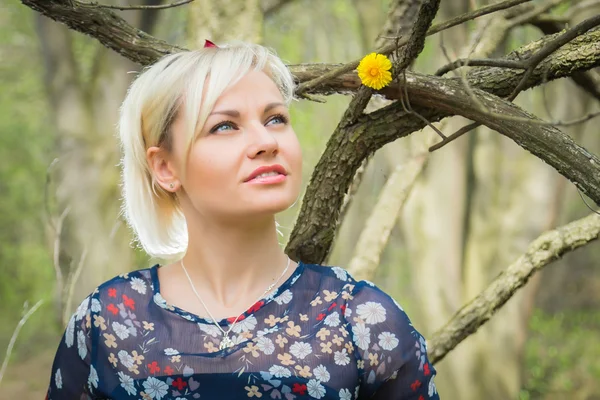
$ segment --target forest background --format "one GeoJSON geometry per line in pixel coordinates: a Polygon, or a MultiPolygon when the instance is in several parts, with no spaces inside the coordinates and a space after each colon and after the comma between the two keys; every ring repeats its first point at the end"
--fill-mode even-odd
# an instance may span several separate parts
{"type": "MultiPolygon", "coordinates": [[[[128,83],[141,67],[95,41],[43,16],[15,0],[1,0],[0,17],[0,349],[7,349],[11,357],[0,356],[0,399],[43,399],[53,355],[67,319],[82,298],[101,282],[117,274],[153,264],[141,251],[130,248],[131,233],[118,217],[118,149],[115,133],[116,117],[128,83]]],[[[440,139],[428,127],[422,134],[405,137],[384,146],[369,161],[347,208],[327,263],[353,269],[367,265],[368,277],[398,299],[424,336],[431,338],[462,306],[486,288],[499,273],[525,253],[533,240],[544,232],[592,214],[576,187],[558,172],[504,136],[481,127],[431,153],[422,151],[440,139]],[[381,247],[374,255],[365,250],[381,247]]],[[[594,241],[538,272],[494,317],[437,363],[439,392],[445,399],[600,399],[600,247],[594,241]]],[[[160,10],[113,10],[134,26],[170,43],[189,48],[200,46],[206,37],[217,42],[236,38],[260,42],[274,49],[288,63],[340,63],[360,58],[385,42],[382,26],[389,37],[409,34],[418,1],[378,0],[230,0],[219,2],[196,1],[179,7],[160,10]],[[405,25],[390,25],[389,9],[397,13],[405,25]]],[[[542,37],[551,20],[568,27],[600,13],[600,1],[533,1],[518,10],[498,12],[427,37],[423,51],[409,69],[430,74],[450,61],[464,56],[498,57],[542,37]],[[536,16],[514,20],[537,9],[536,16]]],[[[570,78],[556,80],[521,94],[515,103],[546,120],[571,120],[600,110],[600,78],[594,69],[587,72],[591,84],[585,89],[570,78]]],[[[303,147],[305,185],[350,101],[350,96],[332,95],[323,104],[305,99],[293,103],[292,120],[303,147]]],[[[559,128],[594,155],[600,153],[597,118],[559,128]]],[[[443,0],[434,24],[486,5],[486,0],[443,0]]],[[[286,242],[300,210],[301,202],[278,218],[286,242]]],[[[454,116],[434,125],[449,135],[469,121],[454,116]]],[[[160,5],[160,0],[131,1],[127,4],[160,5]]],[[[125,4],[106,0],[102,4],[125,4]]]]}

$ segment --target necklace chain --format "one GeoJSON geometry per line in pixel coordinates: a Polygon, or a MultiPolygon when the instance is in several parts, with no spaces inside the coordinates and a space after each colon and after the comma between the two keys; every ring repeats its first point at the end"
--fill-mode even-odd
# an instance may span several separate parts
{"type": "MultiPolygon", "coordinates": [[[[219,347],[220,350],[233,346],[234,342],[228,337],[233,328],[245,311],[238,315],[227,331],[224,330],[213,316],[197,291],[185,266],[182,258],[180,261],[183,270],[187,278],[193,292],[205,309],[212,321],[223,334],[223,338],[219,347]]],[[[287,265],[277,280],[270,284],[267,288],[251,306],[255,304],[269,293],[285,274],[289,268],[291,261],[292,260],[288,257],[287,265]]]]}

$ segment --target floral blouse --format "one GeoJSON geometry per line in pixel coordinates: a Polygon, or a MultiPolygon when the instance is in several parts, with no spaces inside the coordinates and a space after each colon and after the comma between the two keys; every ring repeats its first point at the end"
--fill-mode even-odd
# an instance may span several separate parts
{"type": "MultiPolygon", "coordinates": [[[[356,281],[342,268],[299,263],[293,274],[274,292],[256,303],[239,318],[230,335],[235,345],[219,351],[222,332],[212,322],[171,305],[161,296],[157,265],[113,278],[100,286],[84,300],[70,319],[54,360],[47,399],[142,399],[146,400],[187,399],[219,400],[256,398],[293,400],[308,399],[412,399],[416,400],[439,399],[433,379],[436,371],[427,358],[425,340],[414,328],[404,311],[392,298],[369,281],[356,281]]],[[[230,321],[224,319],[218,323],[227,331],[230,321]]]]}

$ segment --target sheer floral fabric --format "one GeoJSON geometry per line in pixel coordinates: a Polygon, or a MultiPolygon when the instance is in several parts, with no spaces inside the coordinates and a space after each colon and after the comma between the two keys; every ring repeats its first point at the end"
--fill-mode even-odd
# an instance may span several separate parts
{"type": "MultiPolygon", "coordinates": [[[[70,399],[178,399],[241,399],[254,398],[296,400],[305,399],[439,399],[434,382],[435,368],[428,362],[425,340],[414,328],[402,308],[390,297],[368,281],[356,281],[342,268],[300,263],[292,275],[275,292],[261,300],[244,313],[232,331],[235,346],[219,351],[222,333],[213,323],[167,303],[161,295],[157,271],[159,265],[117,277],[103,284],[84,300],[70,320],[55,357],[47,399],[70,399]]],[[[227,319],[219,323],[227,330],[227,319]]]]}

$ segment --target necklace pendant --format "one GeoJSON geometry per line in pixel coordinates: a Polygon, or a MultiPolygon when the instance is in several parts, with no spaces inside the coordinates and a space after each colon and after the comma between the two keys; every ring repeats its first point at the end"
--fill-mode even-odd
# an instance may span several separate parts
{"type": "Polygon", "coordinates": [[[228,336],[224,336],[219,346],[219,350],[221,350],[232,347],[234,344],[234,343],[228,336]]]}

